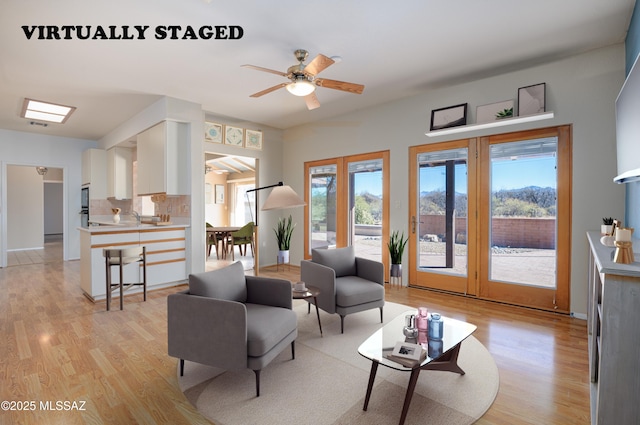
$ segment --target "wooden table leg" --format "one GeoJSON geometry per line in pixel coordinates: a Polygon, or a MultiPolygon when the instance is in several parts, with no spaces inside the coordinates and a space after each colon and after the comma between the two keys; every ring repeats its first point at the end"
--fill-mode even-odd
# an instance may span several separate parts
{"type": "Polygon", "coordinates": [[[365,411],[367,410],[373,386],[379,363],[378,361],[372,360],[372,364],[370,374],[364,405],[363,410],[365,411]]]}
{"type": "Polygon", "coordinates": [[[417,367],[412,369],[409,382],[407,389],[403,406],[402,413],[400,418],[399,425],[403,425],[405,421],[415,388],[419,375],[421,368],[417,367]]]}

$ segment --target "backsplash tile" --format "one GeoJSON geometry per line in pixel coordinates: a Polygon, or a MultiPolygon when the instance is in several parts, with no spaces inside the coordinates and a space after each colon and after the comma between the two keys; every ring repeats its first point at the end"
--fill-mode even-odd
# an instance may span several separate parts
{"type": "MultiPolygon", "coordinates": [[[[132,200],[96,199],[90,201],[89,210],[90,216],[106,216],[113,215],[112,208],[121,208],[121,215],[130,215],[132,210],[139,212],[141,209],[142,201],[140,197],[137,197],[132,200]]],[[[190,217],[190,195],[180,195],[176,196],[167,196],[166,201],[154,203],[154,215],[165,214],[169,214],[173,217],[181,217],[186,218],[190,217]]]]}

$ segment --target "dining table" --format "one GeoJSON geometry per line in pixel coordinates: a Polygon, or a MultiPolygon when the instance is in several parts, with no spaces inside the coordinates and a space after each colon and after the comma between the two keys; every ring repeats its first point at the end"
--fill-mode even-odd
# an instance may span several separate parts
{"type": "Polygon", "coordinates": [[[221,258],[224,259],[226,258],[228,248],[227,243],[232,233],[240,229],[242,227],[234,226],[214,226],[212,227],[207,227],[206,229],[208,238],[210,234],[215,234],[218,241],[221,241],[221,245],[222,253],[221,258]]]}

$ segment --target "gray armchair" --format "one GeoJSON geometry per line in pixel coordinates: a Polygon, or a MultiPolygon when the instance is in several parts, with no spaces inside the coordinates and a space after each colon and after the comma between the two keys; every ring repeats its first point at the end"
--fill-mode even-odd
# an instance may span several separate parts
{"type": "Polygon", "coordinates": [[[189,290],[168,295],[168,355],[180,358],[180,375],[184,374],[184,361],[187,360],[228,370],[251,368],[256,374],[256,395],[260,396],[260,371],[290,344],[293,359],[295,356],[295,340],[297,336],[297,316],[292,310],[292,287],[290,281],[261,277],[245,276],[242,263],[238,262],[222,269],[189,275],[189,290]]]}
{"type": "Polygon", "coordinates": [[[385,300],[384,279],[384,268],[382,263],[364,258],[356,257],[353,247],[332,249],[312,249],[312,259],[301,261],[301,280],[307,284],[318,287],[320,291],[317,301],[318,307],[331,314],[336,313],[341,316],[341,333],[344,333],[344,319],[346,315],[379,307],[381,322],[383,321],[383,308],[385,300]]]}

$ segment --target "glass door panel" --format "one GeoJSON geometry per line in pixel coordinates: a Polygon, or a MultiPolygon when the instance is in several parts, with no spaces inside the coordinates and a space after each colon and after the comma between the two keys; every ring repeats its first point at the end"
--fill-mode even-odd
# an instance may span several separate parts
{"type": "Polygon", "coordinates": [[[382,262],[383,195],[383,161],[381,157],[376,159],[366,160],[348,163],[348,207],[349,237],[348,244],[354,246],[356,256],[370,259],[382,262]]]}
{"type": "Polygon", "coordinates": [[[477,247],[475,243],[476,233],[476,139],[469,139],[419,146],[410,148],[410,191],[409,208],[411,212],[409,243],[409,284],[418,286],[467,294],[476,294],[477,247]],[[474,152],[471,159],[469,152],[474,152]]]}
{"type": "Polygon", "coordinates": [[[467,276],[467,218],[467,148],[418,154],[419,180],[419,218],[418,267],[441,273],[462,276],[467,276]]]}
{"type": "Polygon", "coordinates": [[[557,137],[548,138],[496,144],[490,145],[490,212],[489,280],[506,283],[535,286],[556,289],[557,179],[557,137]]]}
{"type": "Polygon", "coordinates": [[[312,249],[326,247],[336,247],[337,217],[337,164],[329,164],[309,168],[309,175],[308,175],[310,199],[309,206],[309,246],[308,253],[310,254],[312,249]]]}
{"type": "Polygon", "coordinates": [[[569,312],[571,248],[571,126],[554,127],[482,137],[479,144],[479,227],[484,230],[479,233],[479,269],[478,290],[481,297],[497,301],[561,312],[569,312]]]}

